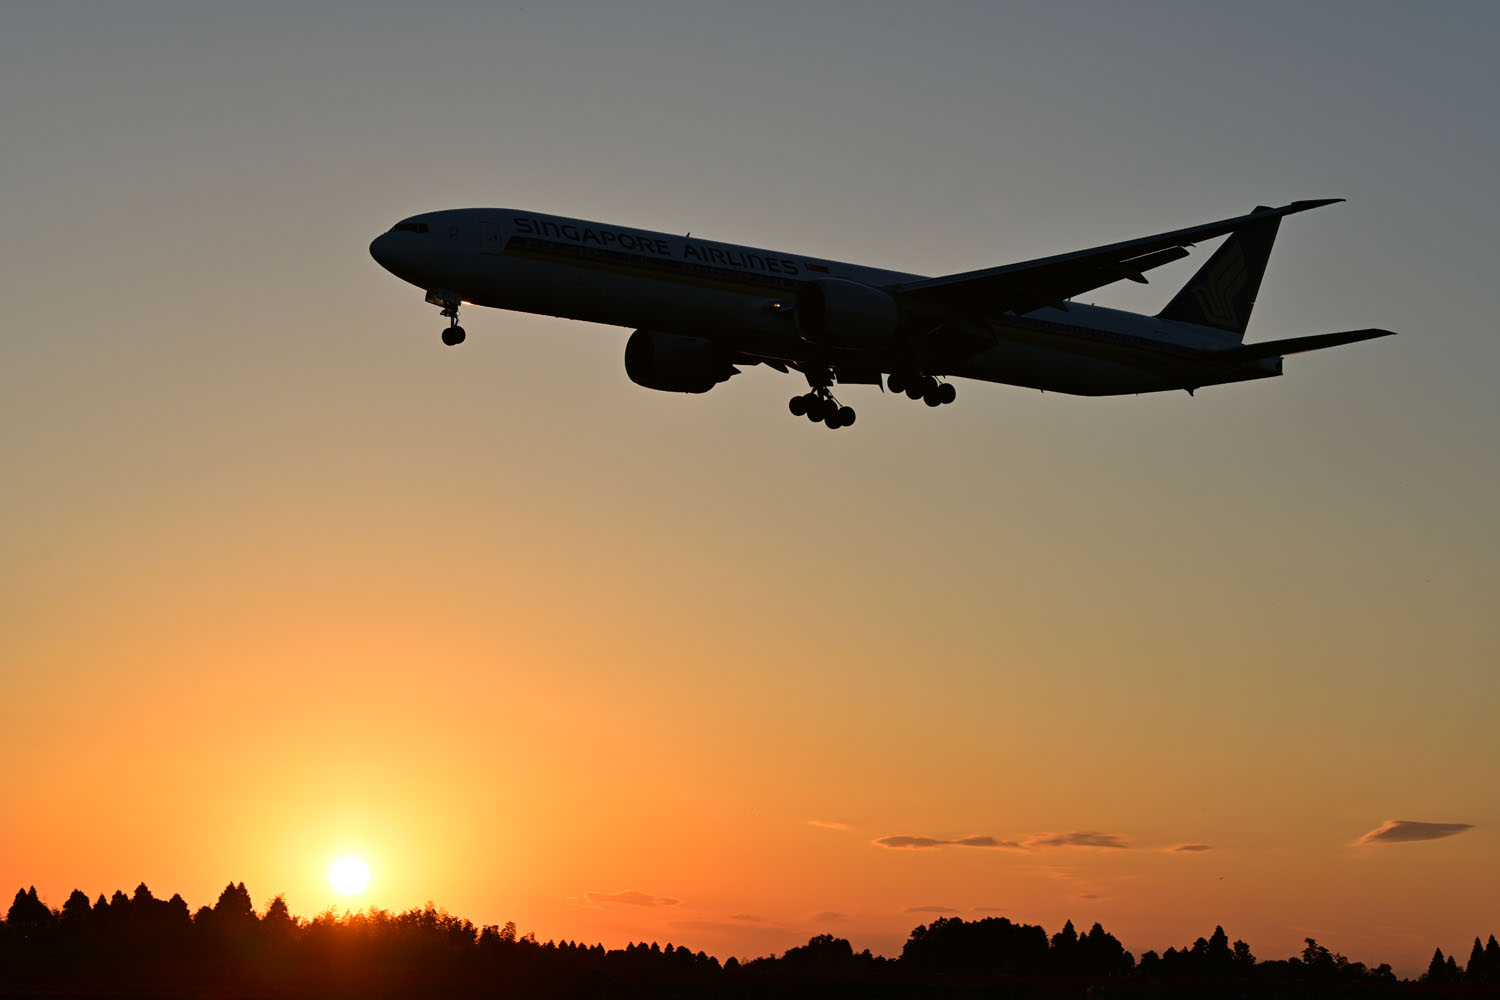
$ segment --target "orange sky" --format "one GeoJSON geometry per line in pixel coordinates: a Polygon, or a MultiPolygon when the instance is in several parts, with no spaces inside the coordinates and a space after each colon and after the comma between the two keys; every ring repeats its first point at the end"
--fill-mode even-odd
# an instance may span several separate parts
{"type": "MultiPolygon", "coordinates": [[[[31,8],[0,39],[7,163],[0,259],[8,293],[0,377],[0,892],[35,883],[48,904],[136,885],[210,905],[230,879],[307,917],[329,905],[438,906],[554,939],[671,941],[724,956],[769,954],[829,931],[885,954],[938,914],[1105,926],[1139,956],[1224,928],[1266,959],[1300,952],[1303,938],[1407,974],[1500,928],[1494,764],[1500,423],[1493,391],[1496,244],[1468,198],[1500,169],[1494,138],[1474,131],[1494,82],[1482,25],[1459,36],[1381,6],[1336,51],[1306,49],[1265,22],[1175,8],[1167,21],[1090,10],[1091,25],[1046,8],[885,16],[786,38],[766,18],[449,10],[474,30],[442,33],[443,61],[411,56],[438,42],[431,19],[328,8],[197,14],[31,8]],[[1350,202],[1284,224],[1250,339],[1382,325],[1402,337],[1289,360],[1287,378],[1184,395],[1095,400],[970,384],[941,412],[861,393],[858,426],[832,435],[785,414],[793,380],[756,370],[692,399],[639,390],[621,370],[622,330],[471,309],[462,350],[440,348],[436,311],[367,258],[367,241],[401,216],[445,206],[507,204],[932,273],[1003,263],[1219,217],[1264,202],[1344,195],[1350,202]],[[351,901],[335,897],[326,870],[342,854],[366,857],[375,881],[351,901]],[[1387,820],[1470,825],[1435,839],[1355,844],[1387,820]],[[990,41],[1001,28],[1045,41],[994,61],[990,41]],[[891,849],[895,836],[1019,844],[891,849]],[[1284,64],[1272,80],[1255,53],[1274,42],[1284,64]],[[1245,53],[1205,43],[1233,29],[1245,53]]],[[[1203,251],[1142,289],[1107,290],[1100,303],[1155,311],[1203,251]]]]}

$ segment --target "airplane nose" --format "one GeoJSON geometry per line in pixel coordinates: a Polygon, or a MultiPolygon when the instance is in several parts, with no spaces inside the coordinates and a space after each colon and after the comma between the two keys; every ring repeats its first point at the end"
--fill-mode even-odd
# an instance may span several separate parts
{"type": "Polygon", "coordinates": [[[372,241],[369,248],[372,258],[384,268],[389,271],[393,271],[394,254],[392,244],[392,233],[383,233],[372,241]]]}

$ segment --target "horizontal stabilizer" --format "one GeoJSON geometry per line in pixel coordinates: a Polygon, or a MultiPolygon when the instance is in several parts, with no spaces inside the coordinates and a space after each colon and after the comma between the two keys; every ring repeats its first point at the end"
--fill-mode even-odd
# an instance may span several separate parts
{"type": "Polygon", "coordinates": [[[1238,362],[1244,362],[1305,352],[1387,336],[1395,335],[1394,331],[1373,328],[1283,339],[1242,346],[1220,352],[1215,352],[1215,356],[1238,362]]]}

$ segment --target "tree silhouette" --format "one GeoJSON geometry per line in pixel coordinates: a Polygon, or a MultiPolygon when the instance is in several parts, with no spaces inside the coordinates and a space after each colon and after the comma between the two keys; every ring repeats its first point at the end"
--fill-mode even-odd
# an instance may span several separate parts
{"type": "Polygon", "coordinates": [[[811,938],[806,945],[791,948],[784,955],[782,960],[792,965],[810,969],[833,968],[843,967],[852,963],[854,956],[852,945],[845,939],[837,938],[830,934],[822,934],[811,938]]]}
{"type": "Polygon", "coordinates": [[[61,909],[59,916],[60,923],[71,926],[80,928],[86,925],[92,914],[92,908],[86,895],[80,890],[74,889],[71,893],[61,909]]]}
{"type": "Polygon", "coordinates": [[[262,918],[263,924],[280,927],[291,927],[294,922],[283,894],[278,894],[268,906],[265,914],[262,918]]]}
{"type": "Polygon", "coordinates": [[[39,899],[35,886],[31,886],[28,890],[18,890],[6,916],[6,925],[12,936],[23,943],[38,945],[44,942],[54,923],[53,914],[39,899]]]}
{"type": "Polygon", "coordinates": [[[1226,975],[1232,971],[1234,958],[1227,935],[1221,925],[1216,925],[1214,932],[1207,942],[1206,956],[1208,964],[1215,974],[1226,975]]]}
{"type": "Polygon", "coordinates": [[[1071,920],[1067,920],[1061,930],[1052,936],[1049,945],[1049,967],[1055,971],[1064,974],[1074,973],[1078,968],[1079,939],[1071,920]]]}
{"type": "MultiPolygon", "coordinates": [[[[950,916],[913,929],[898,960],[876,957],[831,934],[819,934],[777,956],[724,961],[677,944],[638,943],[615,949],[571,941],[538,943],[534,933],[519,934],[513,922],[481,928],[432,904],[398,913],[373,908],[353,914],[330,909],[308,921],[293,916],[283,896],[275,896],[258,918],[244,884],[230,882],[214,904],[191,916],[181,895],[159,900],[144,883],[91,905],[78,889],[54,913],[32,888],[19,890],[0,924],[0,996],[133,995],[169,998],[195,996],[357,997],[368,1000],[425,995],[534,997],[639,995],[656,997],[873,995],[898,997],[1012,995],[1019,997],[1172,993],[1181,996],[1312,996],[1386,993],[1396,979],[1388,963],[1371,970],[1307,938],[1299,957],[1258,963],[1243,940],[1232,943],[1221,925],[1186,948],[1144,953],[1139,964],[1097,921],[1081,936],[1070,920],[1050,939],[1043,928],[992,916],[973,922],[950,916]]],[[[1423,980],[1402,990],[1445,995],[1495,995],[1491,985],[1500,979],[1500,946],[1492,934],[1484,946],[1475,938],[1466,967],[1436,949],[1423,980]]]]}
{"type": "Polygon", "coordinates": [[[967,923],[958,918],[940,918],[930,925],[914,928],[899,958],[904,966],[920,971],[950,970],[957,972],[1014,975],[1028,975],[1042,973],[1048,965],[1048,942],[1044,929],[1038,926],[1015,924],[1002,917],[967,923]]]}
{"type": "Polygon", "coordinates": [[[1095,922],[1088,933],[1079,939],[1077,950],[1078,961],[1074,973],[1090,976],[1114,976],[1128,974],[1134,967],[1134,958],[1114,936],[1107,933],[1099,923],[1095,922]]]}
{"type": "Polygon", "coordinates": [[[1445,960],[1440,948],[1436,948],[1427,970],[1423,977],[1424,981],[1432,983],[1440,983],[1453,981],[1450,977],[1450,966],[1452,960],[1445,960]]]}
{"type": "Polygon", "coordinates": [[[242,881],[237,885],[231,882],[225,887],[213,909],[215,919],[227,922],[232,921],[252,921],[256,919],[251,898],[242,881]]]}
{"type": "Polygon", "coordinates": [[[1333,956],[1326,947],[1319,945],[1314,938],[1309,937],[1304,939],[1306,945],[1301,956],[1304,965],[1316,978],[1330,978],[1335,971],[1336,965],[1333,956]]]}
{"type": "Polygon", "coordinates": [[[789,948],[775,964],[785,974],[810,978],[848,977],[871,971],[876,962],[868,950],[855,954],[850,941],[828,934],[813,936],[806,945],[789,948]]]}

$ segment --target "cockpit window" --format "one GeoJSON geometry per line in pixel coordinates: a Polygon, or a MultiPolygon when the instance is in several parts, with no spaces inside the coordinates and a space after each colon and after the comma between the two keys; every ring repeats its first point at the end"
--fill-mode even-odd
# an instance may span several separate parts
{"type": "Polygon", "coordinates": [[[429,230],[428,224],[420,222],[402,222],[393,227],[392,232],[400,232],[427,233],[429,230]]]}

